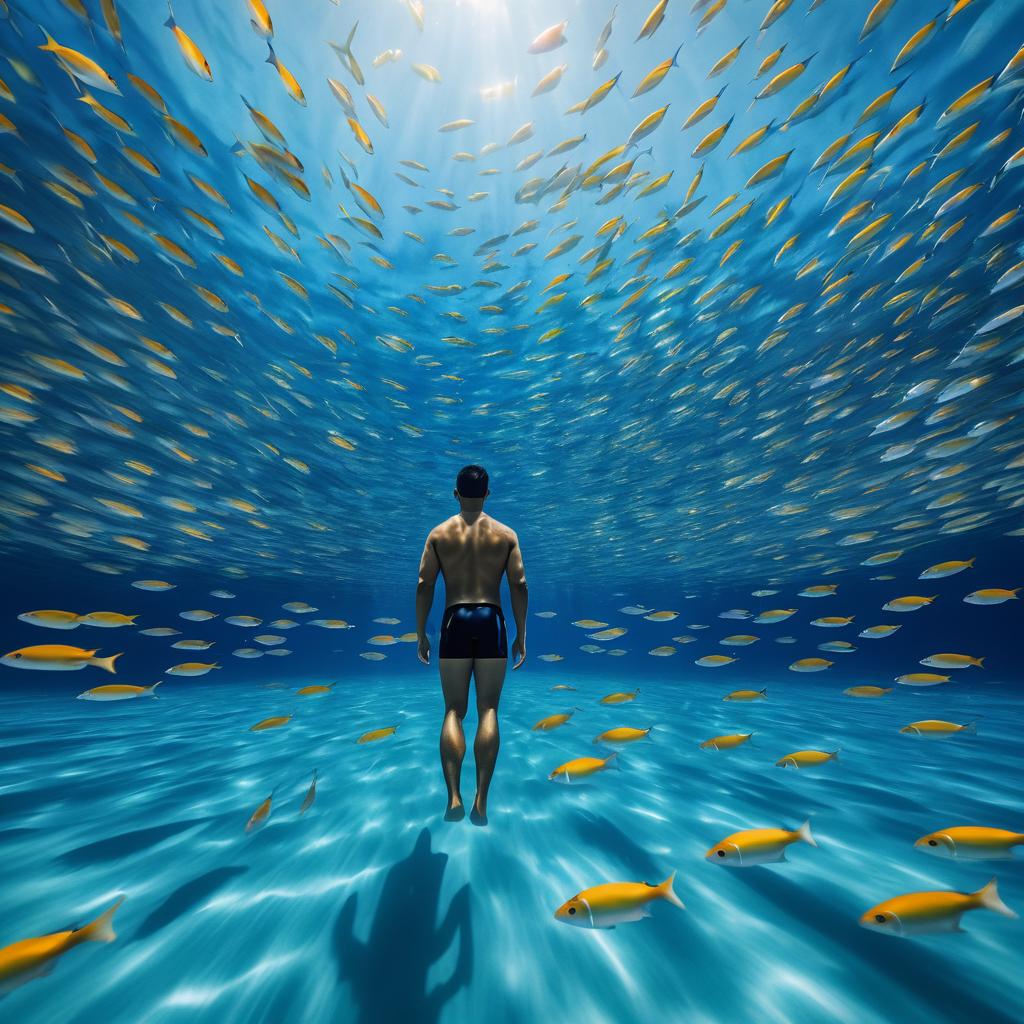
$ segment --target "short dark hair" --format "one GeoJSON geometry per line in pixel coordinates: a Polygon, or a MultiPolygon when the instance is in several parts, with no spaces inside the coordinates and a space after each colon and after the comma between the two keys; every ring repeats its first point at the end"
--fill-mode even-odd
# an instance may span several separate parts
{"type": "Polygon", "coordinates": [[[488,473],[482,466],[472,464],[466,466],[459,472],[456,483],[456,489],[461,496],[467,498],[484,498],[488,491],[489,480],[488,473]]]}

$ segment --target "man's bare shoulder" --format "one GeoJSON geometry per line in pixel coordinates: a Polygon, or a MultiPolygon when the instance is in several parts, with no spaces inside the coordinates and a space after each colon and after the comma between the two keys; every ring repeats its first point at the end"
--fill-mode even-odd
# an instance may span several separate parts
{"type": "Polygon", "coordinates": [[[488,517],[489,525],[493,532],[504,540],[508,541],[514,544],[518,544],[518,538],[514,530],[505,524],[491,517],[488,517]]]}
{"type": "Polygon", "coordinates": [[[453,515],[437,525],[429,532],[427,539],[428,543],[432,541],[446,538],[452,536],[458,525],[459,515],[453,515]]]}

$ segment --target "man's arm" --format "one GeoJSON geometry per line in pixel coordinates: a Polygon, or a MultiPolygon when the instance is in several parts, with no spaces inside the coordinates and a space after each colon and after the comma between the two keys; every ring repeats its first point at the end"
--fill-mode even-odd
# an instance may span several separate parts
{"type": "Polygon", "coordinates": [[[513,613],[516,626],[516,639],[513,645],[513,656],[518,658],[513,667],[514,670],[519,668],[526,659],[526,622],[528,602],[528,589],[523,559],[517,535],[512,531],[512,546],[506,564],[506,574],[508,582],[513,613]]]}
{"type": "Polygon", "coordinates": [[[430,534],[427,539],[421,559],[416,595],[416,612],[418,647],[418,658],[425,664],[429,664],[429,641],[426,635],[426,623],[433,601],[436,580],[440,567],[430,534]]]}

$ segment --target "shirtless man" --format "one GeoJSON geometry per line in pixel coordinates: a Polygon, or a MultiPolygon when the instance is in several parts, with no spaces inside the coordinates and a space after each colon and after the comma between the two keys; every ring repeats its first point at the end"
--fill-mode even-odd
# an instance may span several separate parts
{"type": "Polygon", "coordinates": [[[419,660],[429,664],[430,644],[425,630],[439,571],[445,578],[446,605],[441,627],[438,656],[445,711],[440,741],[440,755],[449,798],[444,820],[459,821],[465,814],[460,789],[461,768],[466,748],[462,722],[467,710],[471,675],[475,677],[478,723],[474,746],[478,789],[469,818],[475,825],[487,825],[487,795],[499,748],[497,710],[506,670],[508,651],[505,624],[500,601],[501,575],[507,574],[517,635],[513,645],[514,669],[519,669],[526,657],[525,639],[528,592],[522,556],[515,531],[483,513],[483,504],[489,493],[487,471],[471,464],[460,471],[454,493],[461,511],[436,527],[428,535],[420,563],[416,603],[419,660]]]}

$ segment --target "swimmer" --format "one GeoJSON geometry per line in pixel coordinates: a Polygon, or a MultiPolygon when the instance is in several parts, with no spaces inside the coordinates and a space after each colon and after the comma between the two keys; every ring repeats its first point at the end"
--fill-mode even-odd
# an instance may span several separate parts
{"type": "Polygon", "coordinates": [[[462,721],[467,711],[470,679],[475,677],[478,723],[474,746],[478,790],[469,816],[474,825],[487,825],[487,795],[499,748],[497,710],[507,665],[508,645],[500,597],[501,577],[507,575],[517,635],[512,647],[516,670],[526,660],[526,624],[528,593],[523,560],[516,532],[483,512],[483,503],[489,495],[488,474],[482,466],[468,465],[459,472],[454,493],[461,512],[435,527],[427,537],[420,565],[416,599],[418,658],[428,665],[431,647],[425,630],[438,574],[444,576],[446,600],[440,635],[438,657],[445,710],[439,749],[449,799],[444,820],[459,821],[465,814],[460,789],[461,769],[466,747],[462,721]]]}

